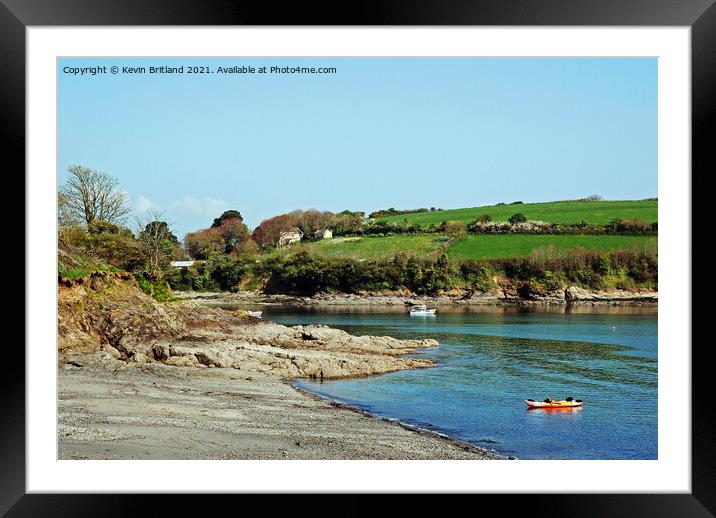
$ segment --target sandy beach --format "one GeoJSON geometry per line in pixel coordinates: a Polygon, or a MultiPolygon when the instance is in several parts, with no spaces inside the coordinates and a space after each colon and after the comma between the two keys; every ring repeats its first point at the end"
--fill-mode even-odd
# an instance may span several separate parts
{"type": "Polygon", "coordinates": [[[229,368],[185,368],[154,363],[146,364],[128,363],[105,353],[65,355],[59,368],[58,421],[58,459],[447,459],[491,459],[498,455],[428,432],[408,429],[395,422],[375,417],[300,392],[284,380],[259,373],[229,368]]]}
{"type": "Polygon", "coordinates": [[[355,336],[330,327],[318,325],[287,327],[249,316],[246,312],[208,308],[189,302],[161,304],[139,291],[133,282],[111,274],[98,274],[88,283],[58,288],[58,459],[485,459],[497,456],[428,431],[419,431],[304,393],[290,385],[294,378],[328,379],[366,376],[407,369],[434,367],[433,361],[420,357],[420,350],[439,345],[435,340],[400,340],[385,336],[355,336]]]}

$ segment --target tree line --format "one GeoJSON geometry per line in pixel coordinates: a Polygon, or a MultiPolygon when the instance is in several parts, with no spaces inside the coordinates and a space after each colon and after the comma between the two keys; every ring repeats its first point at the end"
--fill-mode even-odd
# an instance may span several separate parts
{"type": "Polygon", "coordinates": [[[448,221],[427,227],[366,219],[363,212],[344,211],[337,213],[316,210],[294,211],[264,220],[252,231],[247,227],[240,212],[233,209],[223,212],[206,228],[188,233],[182,243],[171,230],[171,225],[159,211],[148,211],[144,218],[134,218],[132,229],[126,221],[131,210],[127,194],[121,190],[118,180],[107,173],[73,164],[68,170],[68,179],[58,192],[58,244],[62,256],[60,268],[65,275],[81,263],[71,257],[85,257],[135,274],[141,286],[168,282],[174,289],[229,290],[245,285],[276,292],[310,294],[320,291],[342,291],[346,292],[408,289],[416,293],[435,293],[453,288],[486,289],[494,285],[494,277],[500,275],[523,281],[538,290],[569,282],[589,287],[603,287],[611,283],[617,287],[656,286],[656,250],[603,253],[578,250],[565,255],[557,252],[499,261],[449,261],[444,253],[451,244],[467,233],[612,233],[642,235],[658,233],[657,223],[615,220],[605,225],[590,225],[584,222],[572,225],[531,222],[521,213],[515,213],[507,222],[494,222],[486,213],[470,224],[448,221]],[[387,260],[360,262],[348,259],[332,259],[301,253],[286,257],[270,257],[260,254],[261,250],[277,246],[281,233],[298,228],[310,242],[318,230],[331,229],[335,235],[381,235],[434,232],[447,235],[446,245],[429,257],[422,258],[401,254],[387,260]],[[193,269],[168,267],[171,260],[202,259],[193,269]]]}

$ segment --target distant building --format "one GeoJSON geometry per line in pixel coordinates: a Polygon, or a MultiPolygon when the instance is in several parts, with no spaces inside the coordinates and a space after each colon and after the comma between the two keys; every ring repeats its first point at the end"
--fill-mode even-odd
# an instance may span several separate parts
{"type": "Polygon", "coordinates": [[[328,239],[333,237],[332,231],[329,229],[321,229],[323,230],[318,230],[314,232],[314,238],[317,239],[328,239]]]}
{"type": "Polygon", "coordinates": [[[171,261],[170,264],[173,267],[188,267],[192,266],[195,262],[194,260],[191,260],[187,261],[171,261]]]}
{"type": "Polygon", "coordinates": [[[294,228],[286,232],[282,232],[279,237],[278,246],[280,247],[292,244],[301,241],[304,235],[302,231],[298,228],[294,228]]]}

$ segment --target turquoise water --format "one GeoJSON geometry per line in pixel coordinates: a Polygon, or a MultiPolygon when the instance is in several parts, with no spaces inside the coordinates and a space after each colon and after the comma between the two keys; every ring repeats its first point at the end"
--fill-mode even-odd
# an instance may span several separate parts
{"type": "Polygon", "coordinates": [[[435,317],[411,317],[401,309],[364,310],[353,308],[314,309],[263,307],[265,318],[284,324],[323,323],[356,334],[390,335],[399,338],[435,338],[441,346],[419,353],[434,360],[438,368],[399,372],[367,378],[318,382],[299,380],[295,384],[306,390],[365,409],[372,413],[435,431],[520,459],[657,459],[657,311],[651,308],[591,308],[544,310],[493,307],[469,309],[441,307],[435,317]],[[557,399],[569,396],[586,401],[582,410],[527,410],[524,399],[543,400],[548,394],[557,399]]]}

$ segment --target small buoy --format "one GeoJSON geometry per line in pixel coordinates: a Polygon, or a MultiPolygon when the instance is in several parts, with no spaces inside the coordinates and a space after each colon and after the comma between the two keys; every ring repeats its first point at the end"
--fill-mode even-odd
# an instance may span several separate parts
{"type": "Polygon", "coordinates": [[[616,326],[612,326],[612,331],[616,331],[616,326]]]}

